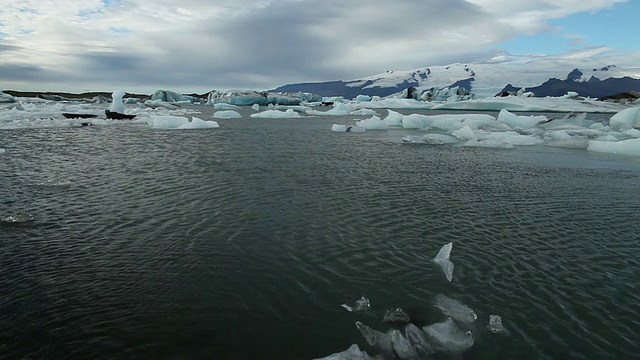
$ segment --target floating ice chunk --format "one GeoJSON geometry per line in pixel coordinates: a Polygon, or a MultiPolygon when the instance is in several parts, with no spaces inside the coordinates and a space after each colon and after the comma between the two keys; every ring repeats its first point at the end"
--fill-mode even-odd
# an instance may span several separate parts
{"type": "Polygon", "coordinates": [[[410,319],[408,315],[400,308],[396,308],[394,309],[390,309],[386,311],[384,316],[383,318],[383,322],[388,323],[402,324],[406,324],[410,323],[410,319]]]}
{"type": "Polygon", "coordinates": [[[367,95],[357,95],[355,100],[358,102],[370,102],[372,100],[371,96],[367,95]]]}
{"type": "Polygon", "coordinates": [[[0,154],[2,154],[6,153],[6,149],[2,148],[0,148],[0,154]]]}
{"type": "Polygon", "coordinates": [[[404,115],[401,114],[392,110],[388,109],[388,115],[382,120],[390,126],[402,126],[403,119],[404,115]]]}
{"type": "Polygon", "coordinates": [[[611,117],[609,123],[611,127],[619,129],[628,129],[640,127],[640,107],[636,106],[637,107],[628,108],[618,112],[611,117]]]}
{"type": "Polygon", "coordinates": [[[355,324],[369,345],[373,347],[377,350],[385,354],[391,354],[393,350],[392,344],[390,339],[388,335],[381,332],[373,329],[357,321],[355,324]]]}
{"type": "Polygon", "coordinates": [[[191,121],[186,117],[167,115],[163,116],[150,116],[147,122],[152,128],[165,129],[194,129],[211,128],[215,128],[220,127],[218,123],[214,121],[205,121],[194,116],[191,121]]]}
{"type": "Polygon", "coordinates": [[[411,347],[417,354],[421,358],[425,357],[425,355],[434,353],[434,350],[427,340],[425,333],[416,326],[411,323],[406,326],[404,330],[405,336],[409,342],[411,347]]]}
{"type": "Polygon", "coordinates": [[[368,310],[371,306],[370,305],[370,300],[363,296],[361,298],[356,301],[354,306],[350,306],[346,304],[342,304],[341,306],[347,310],[351,312],[359,312],[368,310]]]}
{"type": "Polygon", "coordinates": [[[537,116],[519,116],[512,113],[505,109],[500,111],[498,117],[498,121],[503,122],[507,124],[513,128],[531,128],[541,123],[547,122],[548,120],[546,117],[541,115],[537,116]]]}
{"type": "Polygon", "coordinates": [[[378,116],[373,116],[373,117],[363,120],[355,122],[357,126],[361,126],[367,129],[387,130],[389,126],[386,122],[382,121],[378,116]]]}
{"type": "Polygon", "coordinates": [[[124,114],[125,108],[125,106],[123,102],[123,98],[126,92],[119,90],[112,92],[112,104],[109,111],[124,114]]]}
{"type": "Polygon", "coordinates": [[[404,116],[402,120],[402,124],[403,128],[412,129],[418,129],[427,127],[431,125],[435,119],[432,117],[420,114],[409,114],[411,115],[404,116]]]}
{"type": "Polygon", "coordinates": [[[492,333],[508,333],[508,330],[504,328],[501,317],[497,315],[490,315],[489,318],[489,323],[487,327],[492,333]]]}
{"type": "Polygon", "coordinates": [[[257,111],[259,111],[260,107],[259,104],[254,104],[251,106],[252,110],[257,111]]]}
{"type": "Polygon", "coordinates": [[[307,113],[311,115],[326,115],[341,116],[348,115],[356,110],[355,106],[350,104],[342,103],[334,103],[333,109],[326,111],[313,110],[309,110],[307,113]]]}
{"type": "Polygon", "coordinates": [[[633,155],[640,155],[640,139],[627,139],[629,140],[615,141],[603,141],[595,140],[589,141],[588,150],[590,151],[606,153],[618,154],[633,155]]]}
{"type": "Polygon", "coordinates": [[[439,308],[445,315],[461,323],[469,324],[474,322],[477,318],[476,313],[472,309],[456,300],[448,297],[440,293],[435,300],[435,306],[439,308]]]}
{"type": "Polygon", "coordinates": [[[347,130],[347,125],[339,124],[333,124],[331,130],[335,132],[346,132],[347,130]]]}
{"type": "Polygon", "coordinates": [[[395,329],[389,332],[388,335],[394,351],[400,359],[410,359],[416,357],[418,354],[411,346],[409,342],[402,334],[399,330],[395,329]]]}
{"type": "Polygon", "coordinates": [[[214,128],[218,128],[219,124],[215,121],[207,121],[200,119],[196,117],[192,117],[191,121],[184,123],[177,127],[177,129],[195,129],[214,128]]]}
{"type": "Polygon", "coordinates": [[[453,243],[448,243],[441,247],[438,253],[434,258],[433,261],[441,267],[448,281],[452,281],[454,266],[454,264],[449,260],[451,251],[452,251],[453,243]]]}
{"type": "Polygon", "coordinates": [[[426,326],[423,329],[427,336],[431,344],[437,351],[454,352],[463,352],[473,346],[474,342],[473,336],[470,331],[462,331],[450,317],[446,321],[426,326]]]}
{"type": "Polygon", "coordinates": [[[292,109],[287,109],[286,111],[276,110],[266,110],[262,112],[256,113],[249,115],[253,118],[297,118],[301,115],[292,109]]]}
{"type": "MultiPolygon", "coordinates": [[[[215,110],[225,110],[234,109],[236,110],[242,108],[239,106],[226,103],[217,103],[213,105],[215,110]]],[[[253,107],[252,108],[256,106],[259,108],[259,105],[255,104],[251,106],[253,107]]]]}
{"type": "Polygon", "coordinates": [[[364,351],[361,351],[357,344],[352,344],[347,350],[327,356],[327,357],[317,358],[314,360],[369,360],[373,359],[364,351]]]}
{"type": "Polygon", "coordinates": [[[472,140],[477,138],[476,134],[474,132],[469,126],[466,126],[462,128],[455,131],[453,131],[452,135],[453,135],[459,139],[464,140],[472,140]]]}
{"type": "Polygon", "coordinates": [[[234,110],[221,110],[223,111],[218,111],[213,114],[213,118],[226,119],[237,118],[241,118],[241,114],[234,110]]]}

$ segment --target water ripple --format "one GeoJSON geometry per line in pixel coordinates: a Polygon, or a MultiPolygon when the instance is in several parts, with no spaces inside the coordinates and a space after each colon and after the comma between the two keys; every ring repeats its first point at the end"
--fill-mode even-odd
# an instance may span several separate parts
{"type": "Polygon", "coordinates": [[[632,164],[596,162],[586,166],[573,166],[577,153],[557,148],[529,151],[403,145],[387,139],[390,133],[338,135],[327,130],[335,119],[257,121],[244,119],[222,120],[220,131],[161,131],[138,127],[97,127],[88,132],[70,128],[4,132],[0,136],[14,144],[2,158],[0,216],[34,216],[21,227],[0,223],[0,287],[4,290],[0,300],[0,349],[6,358],[233,358],[315,358],[364,342],[353,323],[359,319],[378,329],[385,309],[402,306],[418,324],[443,320],[432,301],[437,294],[445,294],[470,306],[480,316],[474,329],[477,344],[463,357],[477,358],[633,358],[640,350],[636,334],[640,331],[639,226],[633,218],[640,210],[636,181],[640,168],[632,164]],[[449,283],[439,267],[431,261],[442,245],[453,242],[454,279],[449,283]],[[512,335],[504,339],[482,330],[491,314],[499,314],[512,335]],[[361,314],[348,313],[339,306],[364,296],[371,298],[372,310],[361,314]],[[544,162],[549,157],[567,157],[565,164],[544,162]]]}

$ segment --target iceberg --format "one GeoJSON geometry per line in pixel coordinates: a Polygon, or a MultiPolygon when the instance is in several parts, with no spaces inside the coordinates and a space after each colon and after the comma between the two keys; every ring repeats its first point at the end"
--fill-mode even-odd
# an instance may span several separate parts
{"type": "Polygon", "coordinates": [[[16,101],[14,97],[8,94],[6,94],[1,91],[0,92],[0,103],[15,103],[16,101]]]}
{"type": "Polygon", "coordinates": [[[542,115],[533,116],[522,116],[516,115],[512,113],[505,109],[502,109],[498,115],[498,121],[503,122],[507,124],[513,128],[531,128],[548,121],[547,117],[542,115]]]}
{"type": "Polygon", "coordinates": [[[363,336],[367,342],[371,346],[378,351],[384,354],[393,354],[393,347],[389,336],[379,331],[373,329],[357,321],[356,326],[363,336]]]}
{"type": "Polygon", "coordinates": [[[151,96],[151,101],[165,102],[172,103],[193,104],[191,103],[197,102],[197,98],[193,96],[185,95],[173,91],[163,90],[156,90],[151,96]]]}
{"type": "Polygon", "coordinates": [[[640,139],[636,138],[637,139],[632,139],[617,141],[609,141],[593,140],[589,141],[587,149],[590,151],[597,152],[614,154],[635,155],[640,155],[640,139]]]}
{"type": "Polygon", "coordinates": [[[392,345],[393,351],[397,354],[400,359],[410,359],[414,358],[419,355],[412,347],[408,340],[401,334],[400,330],[394,329],[388,333],[389,338],[392,345]]]}
{"type": "Polygon", "coordinates": [[[448,281],[451,282],[453,276],[454,264],[449,260],[451,251],[452,251],[453,243],[448,243],[441,247],[438,253],[434,258],[433,261],[441,267],[448,281]]]}
{"type": "Polygon", "coordinates": [[[497,315],[490,315],[489,318],[489,323],[486,327],[493,333],[504,333],[508,334],[508,330],[504,328],[501,317],[497,315]]]}
{"type": "Polygon", "coordinates": [[[395,309],[390,309],[385,312],[385,314],[383,318],[383,322],[387,323],[398,324],[406,324],[410,323],[410,319],[408,315],[400,308],[393,308],[395,309]]]}
{"type": "Polygon", "coordinates": [[[162,116],[150,116],[147,122],[150,127],[158,129],[195,129],[214,128],[218,128],[219,124],[214,121],[207,121],[194,117],[190,121],[187,117],[167,115],[162,116]]]}
{"type": "Polygon", "coordinates": [[[611,127],[618,129],[625,129],[640,128],[640,107],[634,107],[625,109],[613,115],[610,119],[609,123],[611,127]]]}
{"type": "Polygon", "coordinates": [[[123,98],[126,92],[119,90],[118,91],[114,91],[112,94],[112,103],[110,109],[110,111],[115,113],[124,114],[125,108],[125,106],[123,102],[123,98]]]}
{"type": "Polygon", "coordinates": [[[213,116],[214,118],[223,119],[242,118],[241,114],[234,110],[222,110],[214,113],[213,116]]]}
{"type": "Polygon", "coordinates": [[[433,354],[435,351],[428,341],[425,333],[414,324],[410,323],[404,328],[405,336],[409,342],[411,347],[416,353],[416,354],[422,358],[429,354],[433,354]]]}
{"type": "Polygon", "coordinates": [[[267,110],[260,112],[249,115],[251,116],[249,117],[256,118],[299,118],[301,115],[292,109],[287,109],[286,111],[276,110],[267,110]]]}
{"type": "Polygon", "coordinates": [[[473,323],[477,319],[477,315],[472,309],[456,300],[448,297],[442,294],[436,296],[435,302],[435,306],[441,310],[443,314],[451,318],[460,323],[469,324],[473,323]]]}
{"type": "Polygon", "coordinates": [[[303,100],[319,98],[318,97],[308,93],[297,93],[293,94],[289,93],[267,92],[262,92],[250,90],[225,90],[221,91],[213,91],[209,93],[206,104],[209,105],[213,105],[221,102],[239,106],[254,106],[252,105],[267,106],[268,104],[283,105],[299,105],[303,100]]]}
{"type": "Polygon", "coordinates": [[[474,343],[473,334],[469,331],[462,331],[450,317],[446,321],[433,324],[423,327],[423,330],[426,334],[432,346],[438,351],[457,353],[467,351],[474,343]]]}
{"type": "Polygon", "coordinates": [[[345,308],[347,311],[352,312],[359,312],[368,310],[371,307],[369,299],[363,296],[361,298],[356,301],[354,306],[351,306],[346,304],[342,304],[341,307],[345,308]]]}
{"type": "Polygon", "coordinates": [[[374,115],[371,118],[355,122],[357,126],[359,126],[372,130],[372,129],[381,130],[386,130],[389,128],[389,124],[380,119],[379,117],[374,115]]]}

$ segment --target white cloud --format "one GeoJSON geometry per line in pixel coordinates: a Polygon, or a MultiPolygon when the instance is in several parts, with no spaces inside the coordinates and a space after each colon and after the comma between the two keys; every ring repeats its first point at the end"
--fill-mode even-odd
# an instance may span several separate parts
{"type": "MultiPolygon", "coordinates": [[[[523,34],[534,34],[551,29],[546,21],[582,11],[598,11],[621,1],[580,0],[556,1],[534,0],[523,2],[507,0],[400,0],[393,2],[378,0],[328,1],[294,0],[218,0],[214,1],[200,0],[111,0],[63,0],[45,1],[23,0],[9,2],[0,13],[0,80],[7,84],[36,81],[31,77],[20,78],[29,68],[44,83],[56,84],[77,82],[80,88],[122,86],[152,91],[161,87],[187,91],[195,91],[229,87],[267,88],[291,82],[350,79],[393,69],[407,69],[453,62],[500,61],[526,58],[490,50],[492,46],[523,34]]],[[[565,61],[585,61],[574,53],[568,53],[565,61]]],[[[586,52],[592,57],[603,56],[607,50],[586,52]]]]}

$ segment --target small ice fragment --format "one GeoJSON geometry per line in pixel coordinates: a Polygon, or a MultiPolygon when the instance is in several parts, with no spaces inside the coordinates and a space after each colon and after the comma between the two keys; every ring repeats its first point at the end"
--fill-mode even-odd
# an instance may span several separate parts
{"type": "Polygon", "coordinates": [[[389,336],[379,331],[373,329],[357,321],[355,324],[369,345],[373,347],[377,350],[384,353],[391,354],[392,352],[392,345],[389,336]]]}
{"type": "Polygon", "coordinates": [[[395,329],[388,333],[393,349],[400,359],[410,359],[415,358],[418,354],[411,346],[409,342],[402,334],[399,330],[395,329]]]}
{"type": "Polygon", "coordinates": [[[411,323],[404,328],[405,335],[411,346],[414,351],[422,358],[428,354],[432,354],[435,352],[431,345],[428,342],[425,333],[416,326],[411,323]]]}
{"type": "Polygon", "coordinates": [[[433,261],[441,267],[448,281],[451,282],[453,276],[454,264],[449,260],[451,251],[452,251],[453,243],[449,243],[442,246],[442,247],[434,258],[433,261]]]}
{"type": "Polygon", "coordinates": [[[501,317],[497,315],[491,315],[489,316],[489,320],[488,329],[493,333],[500,333],[509,332],[504,328],[501,317]]]}
{"type": "Polygon", "coordinates": [[[364,351],[360,350],[357,344],[352,344],[347,350],[324,357],[315,359],[316,360],[371,360],[372,358],[364,351]]]}
{"type": "Polygon", "coordinates": [[[461,330],[450,317],[446,321],[429,325],[424,327],[423,330],[429,338],[430,342],[436,350],[450,352],[462,352],[473,346],[474,340],[471,332],[461,330]]]}
{"type": "Polygon", "coordinates": [[[358,312],[365,311],[369,309],[370,309],[370,300],[363,296],[361,298],[356,301],[354,306],[353,307],[346,304],[342,304],[341,306],[347,310],[351,312],[358,312]]]}
{"type": "Polygon", "coordinates": [[[256,103],[252,105],[251,108],[256,111],[258,111],[260,108],[259,104],[256,103]]]}
{"type": "Polygon", "coordinates": [[[458,301],[441,294],[439,294],[436,298],[435,306],[439,308],[445,315],[453,319],[462,323],[469,324],[473,322],[477,319],[477,315],[472,309],[458,301]]]}
{"type": "Polygon", "coordinates": [[[391,309],[387,310],[384,316],[383,320],[385,323],[389,323],[406,324],[410,323],[410,319],[408,315],[400,308],[394,308],[396,309],[391,309]]]}
{"type": "Polygon", "coordinates": [[[2,154],[6,152],[6,149],[2,148],[0,148],[0,154],[2,154]]]}

